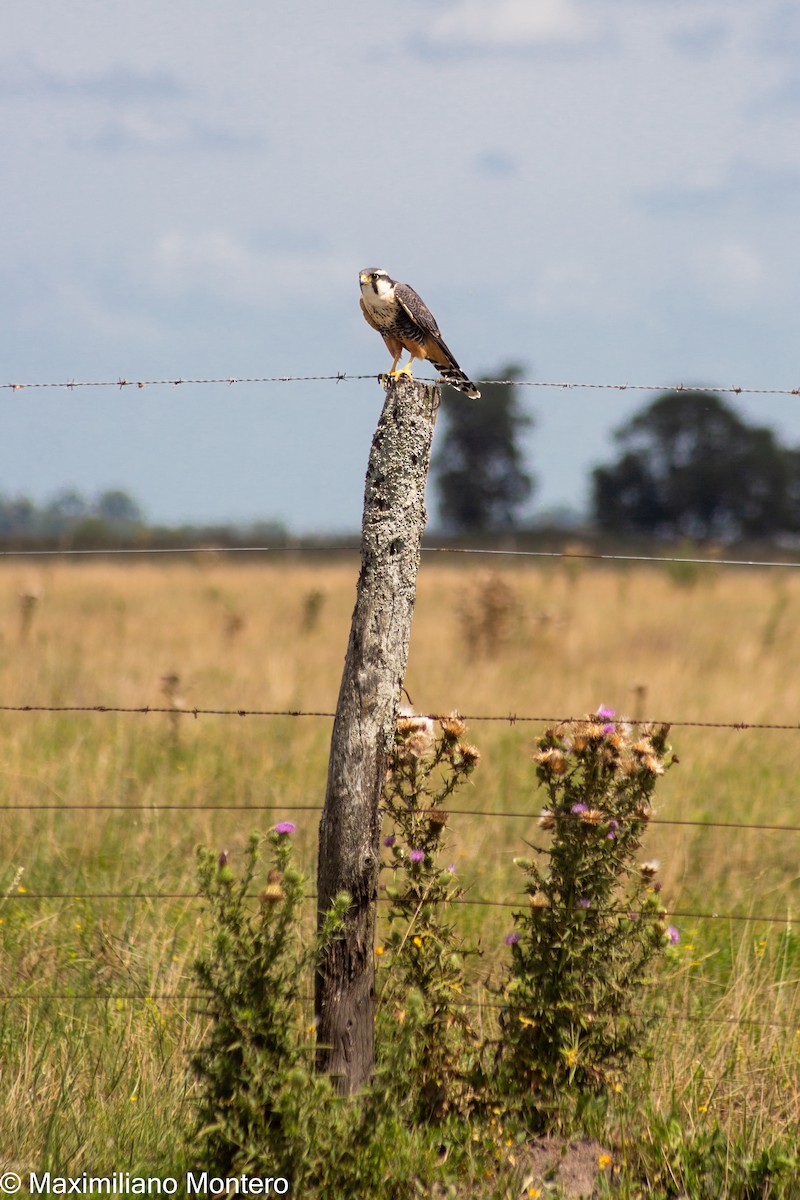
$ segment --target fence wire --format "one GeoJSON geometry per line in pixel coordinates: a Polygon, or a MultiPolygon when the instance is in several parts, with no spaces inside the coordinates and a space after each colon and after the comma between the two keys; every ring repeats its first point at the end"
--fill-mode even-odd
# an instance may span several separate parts
{"type": "MultiPolygon", "coordinates": [[[[138,1002],[149,1005],[157,1003],[209,1003],[211,997],[205,993],[179,992],[50,992],[44,993],[0,992],[0,1002],[13,1001],[24,1001],[41,1003],[70,1001],[107,1003],[112,1001],[129,1002],[138,1002]]],[[[797,1024],[751,1018],[665,1012],[661,1015],[663,1019],[680,1023],[726,1025],[749,1028],[767,1028],[794,1033],[798,1028],[797,1024]]],[[[472,1000],[461,995],[458,1000],[457,1007],[471,1009],[501,1011],[507,1006],[497,1001],[472,1000]]],[[[313,1001],[313,996],[303,997],[304,1002],[310,1005],[313,1001]]],[[[190,1048],[184,1053],[194,1053],[190,1048]]]]}
{"type": "MultiPolygon", "coordinates": [[[[164,811],[193,812],[199,811],[216,813],[235,812],[265,813],[270,812],[304,812],[321,814],[323,806],[284,802],[277,804],[162,804],[158,803],[138,804],[94,803],[46,803],[0,804],[0,812],[89,812],[93,811],[116,813],[122,815],[132,813],[155,813],[164,811]]],[[[648,819],[648,825],[778,833],[800,833],[800,825],[666,818],[653,816],[648,819]]],[[[537,821],[545,815],[545,811],[534,812],[464,809],[447,807],[447,815],[493,819],[513,819],[537,821]]],[[[417,812],[421,815],[433,810],[421,808],[417,812]]],[[[581,819],[576,815],[573,820],[581,819]]]]}
{"type": "MultiPolygon", "coordinates": [[[[452,555],[554,560],[689,565],[746,568],[800,568],[800,560],[735,559],[735,558],[603,553],[587,549],[559,551],[469,547],[422,546],[421,554],[452,555]]],[[[311,554],[318,556],[333,554],[361,554],[359,545],[321,545],[315,546],[286,544],[278,546],[216,546],[202,545],[162,547],[54,548],[0,548],[0,558],[98,558],[122,556],[148,557],[194,554],[201,556],[224,556],[238,554],[311,554]]]]}
{"type": "MultiPolygon", "coordinates": [[[[335,719],[335,712],[327,710],[268,709],[236,707],[232,708],[208,708],[193,706],[176,707],[148,705],[130,706],[99,704],[72,705],[0,704],[0,712],[27,714],[67,714],[168,715],[172,718],[205,716],[283,718],[310,718],[335,719]]],[[[760,730],[800,732],[800,723],[758,722],[742,720],[738,721],[705,721],[656,717],[644,717],[633,719],[604,719],[604,723],[633,726],[656,725],[667,725],[671,728],[688,728],[729,730],[738,732],[760,730]]],[[[513,726],[519,724],[535,724],[556,725],[588,721],[592,715],[532,715],[509,712],[504,714],[459,713],[460,718],[466,722],[504,723],[513,726]]],[[[448,719],[452,713],[414,713],[417,719],[440,721],[448,719]]]]}
{"type": "MultiPolygon", "coordinates": [[[[105,901],[170,902],[180,901],[208,903],[199,892],[35,892],[24,890],[7,893],[3,896],[3,901],[105,901]]],[[[647,919],[659,920],[663,917],[672,917],[683,920],[716,921],[732,923],[778,925],[793,929],[793,923],[788,915],[728,913],[720,912],[698,912],[676,908],[663,910],[647,919]]],[[[517,909],[526,907],[526,893],[520,893],[518,900],[495,900],[462,896],[449,902],[459,907],[517,909]]],[[[621,916],[630,915],[630,909],[610,910],[621,916]]],[[[312,892],[302,898],[307,902],[314,902],[317,898],[312,892]]],[[[391,903],[389,897],[378,894],[378,903],[391,903]]],[[[252,893],[246,898],[252,901],[260,899],[258,893],[252,893]]],[[[575,911],[585,912],[582,908],[575,911]]]]}
{"type": "MultiPolygon", "coordinates": [[[[0,382],[0,390],[20,391],[25,390],[64,389],[71,391],[76,389],[131,388],[196,386],[203,385],[226,385],[280,384],[310,382],[332,382],[337,383],[370,380],[380,382],[385,378],[384,374],[352,374],[339,372],[325,375],[220,376],[214,377],[173,377],[150,379],[130,379],[121,375],[114,380],[80,381],[73,379],[62,381],[0,382]]],[[[677,383],[661,384],[625,383],[592,381],[548,381],[509,378],[505,379],[482,379],[477,382],[486,384],[560,390],[653,391],[720,393],[739,395],[800,395],[800,387],[766,387],[731,385],[708,385],[677,383]]],[[[417,382],[428,384],[444,382],[439,378],[417,377],[417,382]]]]}

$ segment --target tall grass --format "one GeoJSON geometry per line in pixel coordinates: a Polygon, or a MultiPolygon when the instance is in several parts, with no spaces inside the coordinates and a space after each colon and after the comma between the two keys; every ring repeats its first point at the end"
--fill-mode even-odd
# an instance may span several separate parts
{"type": "MultiPolygon", "coordinates": [[[[194,847],[201,841],[241,859],[249,834],[287,816],[298,824],[297,858],[313,874],[317,821],[324,790],[330,723],[322,718],[195,717],[178,715],[4,713],[0,730],[0,804],[4,805],[0,879],[0,991],[16,998],[0,1001],[0,1123],[5,1161],[32,1169],[174,1169],[175,1137],[186,1106],[188,1057],[203,1032],[197,1003],[166,998],[192,990],[191,966],[205,929],[194,878],[194,847]],[[36,898],[37,893],[105,893],[95,900],[36,898]]],[[[800,579],[792,573],[708,567],[689,582],[653,567],[621,570],[522,564],[502,568],[502,590],[483,568],[425,562],[421,571],[406,688],[418,711],[567,717],[607,704],[618,712],[669,720],[800,723],[800,579]],[[486,629],[486,596],[503,599],[497,629],[486,629]]],[[[665,901],[681,933],[647,1083],[653,1161],[666,1158],[670,1120],[687,1140],[717,1126],[738,1147],[767,1147],[796,1131],[798,1109],[800,941],[796,929],[799,833],[709,828],[672,821],[795,825],[800,735],[790,732],[673,728],[671,739],[682,762],[661,783],[646,853],[660,860],[665,901]]],[[[355,591],[356,560],[255,563],[201,558],[196,562],[121,565],[55,563],[38,570],[5,562],[0,569],[0,703],[168,706],[163,677],[177,676],[174,694],[187,707],[334,710],[355,591]],[[37,595],[21,619],[20,596],[37,595]]],[[[542,806],[531,758],[536,725],[472,720],[469,730],[483,757],[458,806],[477,815],[451,815],[449,852],[471,900],[519,900],[520,881],[511,859],[538,837],[535,818],[542,806]]],[[[483,977],[501,952],[510,910],[469,904],[460,910],[464,934],[480,938],[485,956],[474,977],[483,977]]],[[[635,1116],[621,1102],[617,1120],[625,1140],[635,1116]]]]}

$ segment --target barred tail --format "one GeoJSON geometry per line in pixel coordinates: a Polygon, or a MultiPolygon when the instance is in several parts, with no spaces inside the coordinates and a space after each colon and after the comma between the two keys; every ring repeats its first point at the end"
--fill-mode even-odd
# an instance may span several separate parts
{"type": "Polygon", "coordinates": [[[481,394],[479,390],[476,386],[460,368],[456,366],[446,366],[435,364],[439,370],[443,379],[450,386],[464,393],[471,399],[479,399],[481,394]]]}

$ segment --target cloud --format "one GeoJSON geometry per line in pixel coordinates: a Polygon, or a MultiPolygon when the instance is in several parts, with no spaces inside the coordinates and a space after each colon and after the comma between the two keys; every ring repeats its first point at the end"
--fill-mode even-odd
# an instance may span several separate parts
{"type": "Polygon", "coordinates": [[[175,229],[164,232],[156,241],[146,262],[131,269],[141,277],[143,270],[150,287],[170,296],[188,296],[213,295],[215,299],[238,305],[285,310],[295,304],[323,307],[330,302],[330,295],[353,275],[352,260],[310,244],[305,250],[298,241],[294,246],[270,247],[268,237],[246,241],[228,230],[217,228],[195,233],[175,229]]]}
{"type": "Polygon", "coordinates": [[[708,60],[723,51],[731,35],[731,28],[729,22],[720,17],[707,19],[694,20],[690,23],[678,26],[669,34],[669,41],[675,50],[686,57],[697,60],[708,60]]]}
{"type": "Polygon", "coordinates": [[[748,308],[761,296],[765,285],[769,285],[768,272],[763,258],[753,247],[742,240],[725,240],[715,245],[705,246],[699,253],[694,265],[696,280],[718,310],[734,311],[748,308]]]}
{"type": "Polygon", "coordinates": [[[108,120],[96,133],[75,139],[78,144],[104,152],[125,152],[133,150],[144,150],[156,152],[193,151],[213,153],[255,148],[262,145],[264,140],[253,135],[243,134],[199,121],[181,118],[165,119],[137,108],[133,108],[108,120]]]}
{"type": "Polygon", "coordinates": [[[101,100],[108,104],[123,105],[135,100],[173,100],[185,95],[186,89],[174,74],[163,70],[136,68],[122,64],[101,72],[70,75],[49,70],[30,64],[21,66],[6,64],[0,71],[0,95],[36,100],[67,99],[95,101],[101,100]]]}
{"type": "Polygon", "coordinates": [[[770,11],[762,12],[754,41],[757,49],[776,56],[794,59],[800,49],[800,13],[797,8],[796,0],[791,0],[791,3],[779,3],[770,11]]]}
{"type": "Polygon", "coordinates": [[[565,46],[579,46],[592,39],[596,31],[596,23],[571,0],[454,0],[438,16],[426,21],[422,43],[423,52],[445,56],[484,55],[488,52],[525,53],[540,47],[565,46]]]}
{"type": "Polygon", "coordinates": [[[476,155],[474,161],[474,167],[479,174],[493,178],[507,178],[518,173],[518,161],[514,156],[499,150],[484,150],[476,155]]]}
{"type": "Polygon", "coordinates": [[[794,212],[800,202],[800,170],[793,167],[773,167],[742,160],[731,164],[720,172],[710,172],[686,181],[654,188],[639,192],[638,204],[651,215],[676,218],[717,216],[727,212],[745,213],[754,217],[794,212]]]}
{"type": "Polygon", "coordinates": [[[119,65],[99,72],[71,75],[30,65],[18,67],[6,64],[5,73],[0,65],[0,96],[55,105],[62,114],[70,101],[86,107],[80,116],[80,133],[68,135],[72,146],[108,152],[122,152],[131,150],[216,152],[252,148],[262,145],[262,138],[182,115],[180,110],[187,110],[194,99],[190,89],[169,71],[119,65]]]}

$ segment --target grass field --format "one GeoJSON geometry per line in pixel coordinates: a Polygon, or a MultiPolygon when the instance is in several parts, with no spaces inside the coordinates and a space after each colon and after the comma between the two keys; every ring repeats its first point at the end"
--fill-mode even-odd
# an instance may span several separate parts
{"type": "MultiPolygon", "coordinates": [[[[169,997],[193,990],[191,964],[204,933],[194,874],[197,842],[228,850],[234,865],[252,831],[289,817],[298,824],[298,851],[313,880],[318,812],[324,793],[330,721],[321,717],[191,716],[179,708],[334,710],[357,581],[356,559],[250,562],[206,556],[159,564],[52,563],[41,568],[6,561],[0,570],[0,704],[175,706],[176,714],[3,714],[0,748],[4,832],[0,857],[0,992],[11,997],[0,1003],[0,1153],[4,1165],[74,1174],[86,1169],[171,1171],[188,1108],[186,1059],[203,1026],[195,1004],[169,997]]],[[[491,715],[570,716],[608,705],[621,714],[674,721],[800,723],[800,576],[793,570],[598,568],[524,563],[496,571],[426,557],[421,569],[406,689],[417,711],[470,713],[469,734],[483,758],[459,806],[476,814],[453,817],[450,854],[471,899],[517,899],[520,882],[511,860],[535,837],[539,808],[531,741],[544,724],[480,720],[491,715]]],[[[799,826],[800,733],[675,727],[671,741],[682,762],[661,781],[646,852],[660,861],[663,895],[682,937],[673,957],[653,1066],[620,1105],[614,1130],[630,1126],[644,1095],[665,1163],[670,1136],[681,1146],[717,1126],[738,1154],[765,1152],[796,1137],[800,1110],[800,945],[795,925],[800,899],[800,831],[703,827],[691,821],[799,826]]],[[[462,910],[464,927],[484,948],[475,983],[502,956],[511,910],[470,905],[462,910]]]]}

